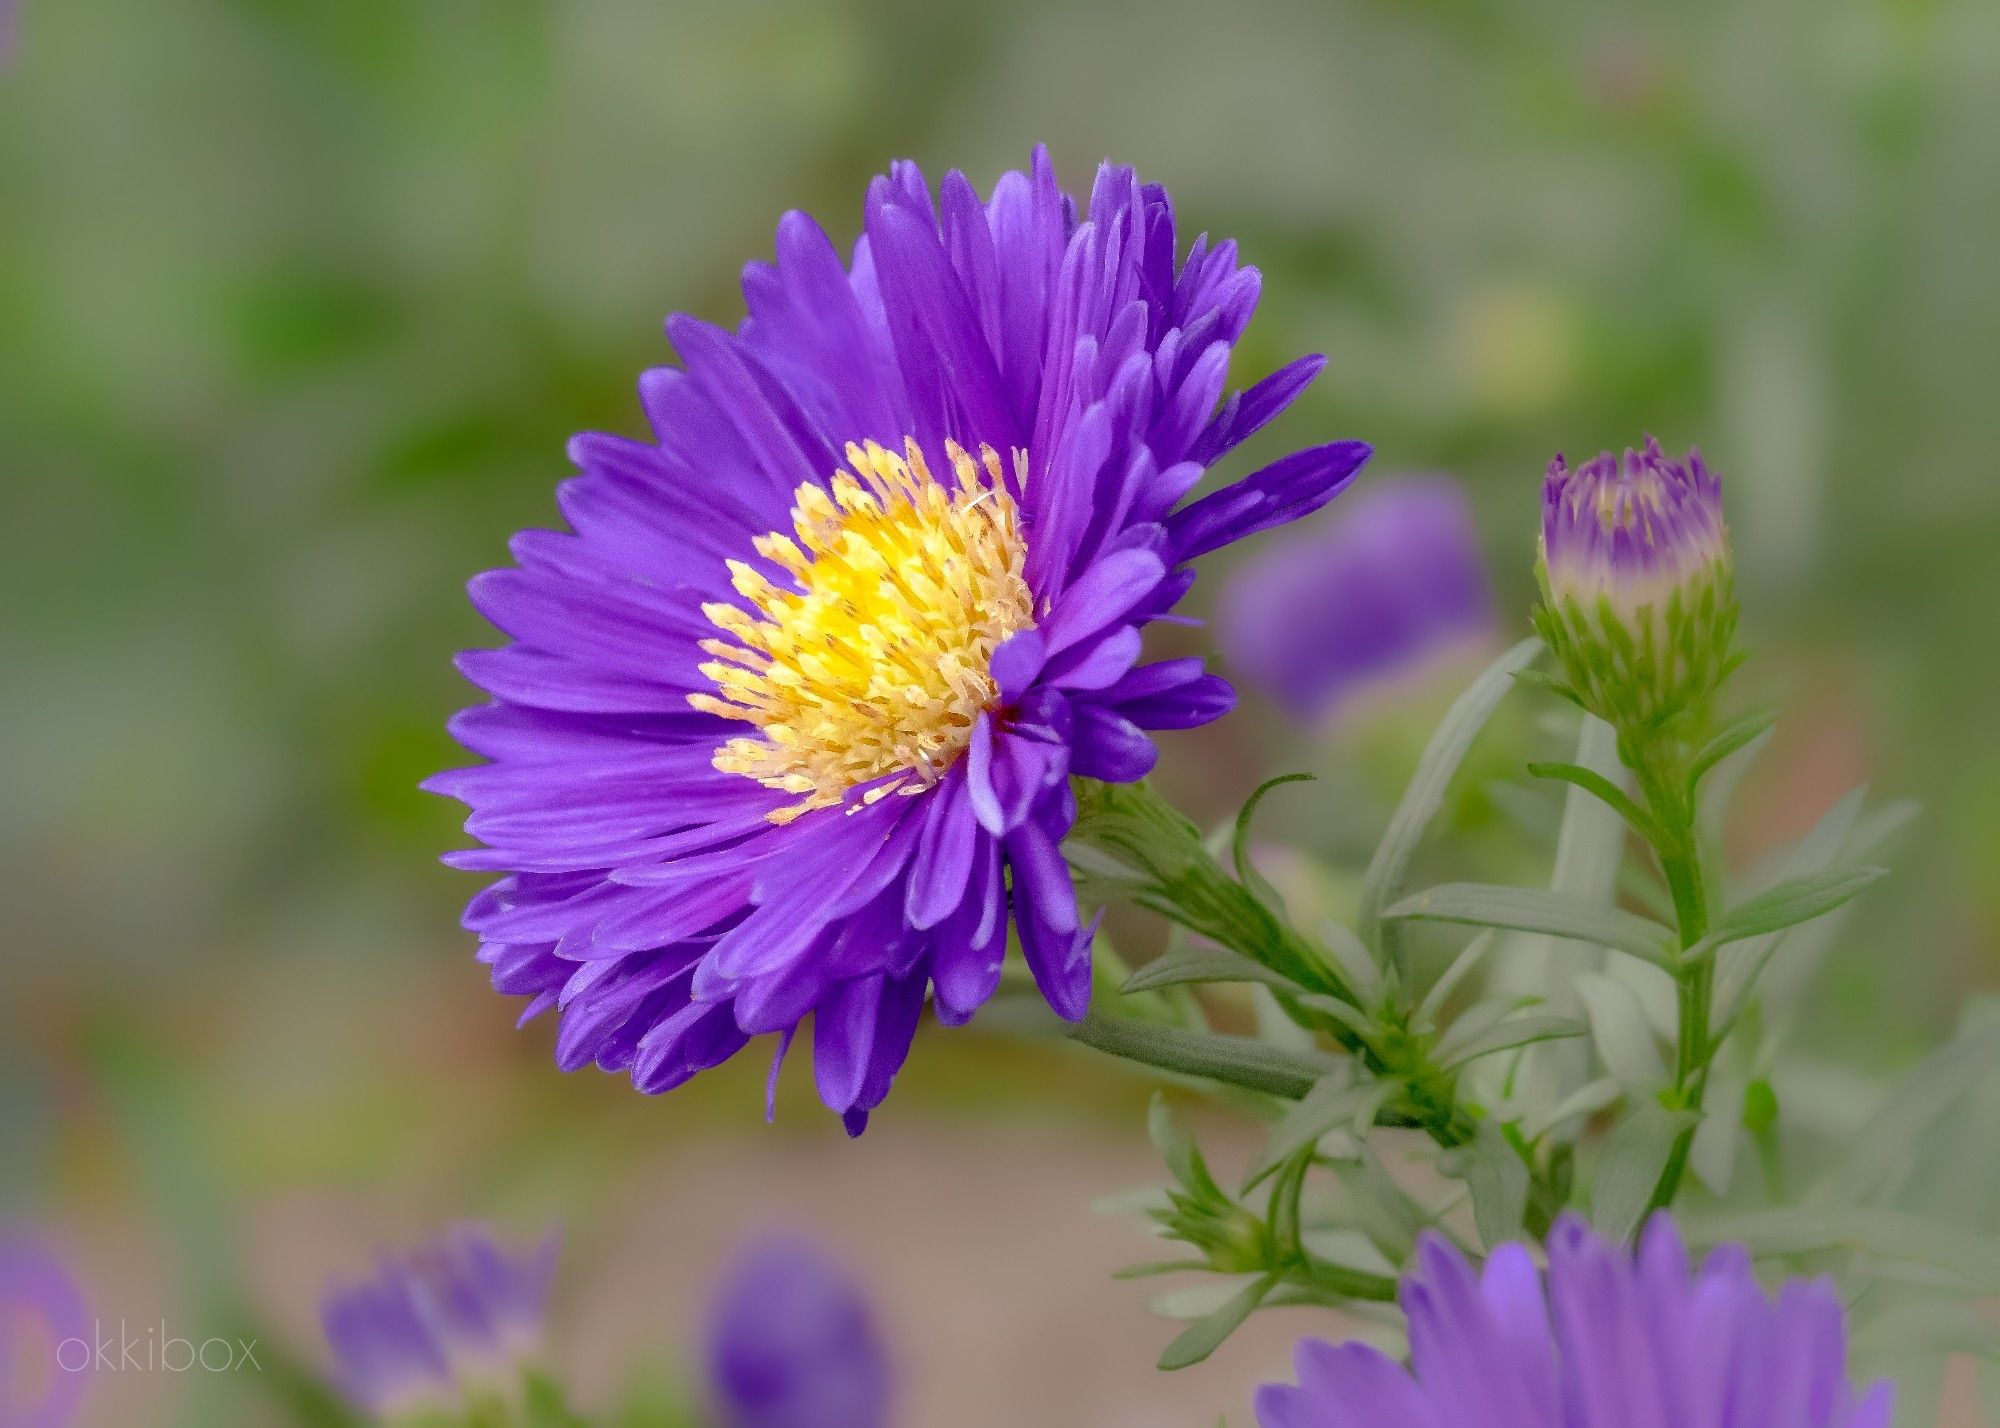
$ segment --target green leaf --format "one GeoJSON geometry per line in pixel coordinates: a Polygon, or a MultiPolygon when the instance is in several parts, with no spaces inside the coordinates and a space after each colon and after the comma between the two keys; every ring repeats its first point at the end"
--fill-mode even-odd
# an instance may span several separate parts
{"type": "Polygon", "coordinates": [[[1773,737],[1773,729],[1767,728],[1721,759],[1708,771],[1707,786],[1698,796],[1699,821],[1703,835],[1712,842],[1720,843],[1736,791],[1744,775],[1773,737]]]}
{"type": "Polygon", "coordinates": [[[1331,1056],[1286,1051],[1246,1037],[1152,1024],[1125,1018],[1108,1018],[1094,1013],[1067,1029],[1069,1037],[1098,1051],[1166,1071],[1227,1084],[1295,1100],[1304,1096],[1319,1080],[1341,1063],[1331,1056]]]}
{"type": "Polygon", "coordinates": [[[1189,1190],[1199,1193],[1212,1191],[1219,1196],[1220,1192],[1192,1139],[1183,1132],[1174,1118],[1165,1096],[1156,1091],[1149,1104],[1148,1125],[1149,1137],[1176,1181],[1189,1190]]]}
{"type": "Polygon", "coordinates": [[[1275,889],[1255,868],[1249,855],[1249,831],[1255,811],[1267,793],[1282,784],[1315,781],[1311,773],[1295,772],[1268,779],[1257,787],[1246,800],[1236,818],[1231,850],[1238,881],[1269,908],[1282,908],[1282,900],[1275,889]]]}
{"type": "Polygon", "coordinates": [[[1448,1034],[1436,1049],[1436,1060],[1441,1069],[1449,1071],[1484,1056],[1534,1043],[1585,1035],[1588,1030],[1585,1024],[1570,1017],[1551,1015],[1533,1015],[1508,1018],[1462,1041],[1448,1034]]]}
{"type": "Polygon", "coordinates": [[[1394,1088],[1388,1083],[1377,1081],[1355,1082],[1351,1069],[1344,1067],[1322,1079],[1299,1102],[1288,1109],[1275,1126],[1265,1146],[1249,1170],[1242,1191],[1246,1194],[1300,1151],[1319,1142],[1325,1135],[1343,1127],[1360,1131],[1371,1125],[1378,1109],[1394,1088]]]}
{"type": "Polygon", "coordinates": [[[1166,953],[1141,967],[1126,980],[1121,989],[1122,994],[1134,994],[1174,985],[1217,982],[1252,982],[1291,989],[1296,985],[1279,973],[1238,953],[1217,947],[1189,947],[1166,953]]]}
{"type": "Polygon", "coordinates": [[[1374,955],[1353,930],[1341,924],[1329,922],[1322,929],[1322,941],[1328,953],[1334,960],[1347,985],[1362,1004],[1372,1006],[1380,1003],[1386,992],[1383,972],[1374,955]]]}
{"type": "MultiPolygon", "coordinates": [[[[1843,857],[1861,857],[1873,846],[1857,838],[1867,788],[1854,788],[1829,809],[1809,833],[1779,860],[1773,882],[1825,872],[1843,857]]],[[[1778,950],[1795,935],[1812,936],[1786,928],[1742,940],[1717,955],[1715,1004],[1720,1011],[1714,1022],[1718,1041],[1732,1029],[1778,950]]]]}
{"type": "Polygon", "coordinates": [[[1880,867],[1836,867],[1788,879],[1725,912],[1686,956],[1691,961],[1713,953],[1717,947],[1803,924],[1839,908],[1887,871],[1880,867]]]}
{"type": "Polygon", "coordinates": [[[1333,997],[1312,993],[1296,998],[1300,1006],[1323,1014],[1347,1029],[1365,1045],[1372,1045],[1383,1027],[1367,1013],[1352,1005],[1333,997]]]}
{"type": "Polygon", "coordinates": [[[1765,710],[1751,713],[1732,723],[1712,737],[1694,757],[1690,766],[1688,781],[1691,790],[1710,771],[1728,757],[1757,740],[1773,727],[1777,717],[1776,710],[1765,710]]]}
{"type": "Polygon", "coordinates": [[[1665,961],[1673,934],[1659,923],[1595,901],[1555,891],[1473,883],[1447,883],[1407,897],[1381,914],[1387,920],[1425,920],[1538,932],[1623,951],[1656,963],[1665,961]]]}
{"type": "Polygon", "coordinates": [[[1341,1228],[1350,1228],[1364,1237],[1391,1266],[1408,1262],[1418,1238],[1426,1229],[1448,1230],[1387,1171],[1371,1144],[1359,1143],[1354,1158],[1334,1160],[1330,1168],[1341,1183],[1344,1198],[1336,1212],[1341,1228]]]}
{"type": "Polygon", "coordinates": [[[1968,1130],[1959,1111],[1963,1099],[2000,1072],[2000,1026],[1969,1018],[1957,1035],[1905,1074],[1857,1131],[1844,1139],[1842,1156],[1806,1198],[1820,1205],[1858,1200],[1878,1194],[1902,1181],[1912,1165],[1925,1162],[1924,1144],[1933,1134],[1962,1139],[1968,1130]]]}
{"type": "Polygon", "coordinates": [[[1702,1245],[1740,1241],[1759,1257],[1782,1257],[1838,1251],[1854,1252],[1922,1265],[1987,1292],[2000,1292],[2000,1245],[1989,1234],[1950,1226],[1927,1216],[1879,1207],[1800,1206],[1738,1213],[1701,1221],[1691,1228],[1691,1235],[1702,1245]]]}
{"type": "Polygon", "coordinates": [[[1383,909],[1397,896],[1410,863],[1432,819],[1442,805],[1450,781],[1465,758],[1477,733],[1510,689],[1516,672],[1525,668],[1542,649],[1540,639],[1530,637],[1505,652],[1458,697],[1434,733],[1374,855],[1363,879],[1355,930],[1365,946],[1381,944],[1383,909]]]}
{"type": "Polygon", "coordinates": [[[1171,1342],[1158,1361],[1158,1369],[1169,1371],[1187,1367],[1205,1360],[1244,1322],[1270,1292],[1276,1282],[1275,1276],[1265,1275],[1251,1282],[1219,1308],[1187,1328],[1171,1342]]]}
{"type": "Polygon", "coordinates": [[[1580,973],[1575,979],[1575,989],[1584,1006],[1600,1061],[1622,1084],[1653,1090],[1668,1080],[1665,1061],[1638,994],[1627,984],[1603,973],[1580,973]]]}
{"type": "Polygon", "coordinates": [[[1424,997],[1412,1017],[1412,1025],[1419,1030],[1428,1030],[1435,1026],[1437,1018],[1453,991],[1494,946],[1497,939],[1493,930],[1486,930],[1474,937],[1439,977],[1424,997]]]}
{"type": "Polygon", "coordinates": [[[1698,1123],[1699,1116],[1689,1111],[1671,1111],[1656,1103],[1647,1104],[1613,1130],[1598,1155],[1591,1197],[1591,1222],[1601,1235],[1618,1243],[1631,1240],[1645,1216],[1678,1139],[1698,1123]]]}
{"type": "Polygon", "coordinates": [[[1584,1084],[1564,1097],[1547,1111],[1521,1124],[1521,1133],[1530,1142],[1537,1141],[1566,1122],[1577,1117],[1591,1115],[1617,1102],[1625,1093],[1625,1084],[1615,1077],[1604,1077],[1584,1084]]]}
{"type": "Polygon", "coordinates": [[[1465,1182],[1471,1194],[1475,1220],[1482,1242],[1490,1249],[1506,1241],[1520,1238],[1530,1186],[1528,1167],[1495,1123],[1482,1120],[1472,1143],[1449,1150],[1438,1161],[1442,1173],[1465,1182]]]}
{"type": "Polygon", "coordinates": [[[1209,1267],[1206,1260],[1199,1259],[1184,1259],[1180,1260],[1144,1262],[1123,1267],[1113,1272],[1111,1278],[1118,1281],[1129,1281],[1175,1273],[1206,1271],[1209,1267]]]}
{"type": "Polygon", "coordinates": [[[1602,774],[1579,765],[1559,762],[1532,762],[1527,765],[1530,775],[1564,782],[1592,794],[1621,816],[1631,828],[1650,843],[1657,845],[1664,841],[1665,835],[1657,820],[1642,808],[1622,789],[1602,774]]]}

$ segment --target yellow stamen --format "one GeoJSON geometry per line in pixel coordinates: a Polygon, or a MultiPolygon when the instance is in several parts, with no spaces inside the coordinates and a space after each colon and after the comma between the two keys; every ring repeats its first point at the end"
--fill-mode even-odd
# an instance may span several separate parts
{"type": "MultiPolygon", "coordinates": [[[[718,691],[688,696],[697,709],[754,724],[759,734],[728,739],[715,753],[714,766],[804,798],[768,815],[777,824],[842,802],[849,789],[896,773],[864,795],[866,801],[926,789],[965,751],[977,720],[998,698],[990,658],[1004,639],[1034,624],[1019,515],[996,452],[982,445],[978,461],[953,442],[945,446],[954,481],[934,479],[914,439],[900,456],[872,442],[845,448],[850,470],[837,471],[826,488],[809,482],[796,491],[792,534],[773,532],[754,541],[756,553],[791,576],[797,589],[777,584],[743,562],[729,562],[732,584],[755,611],[715,602],[702,608],[724,636],[701,644],[713,660],[699,667],[718,691]]],[[[1027,480],[1026,454],[1014,453],[1016,484],[1027,480]]]]}

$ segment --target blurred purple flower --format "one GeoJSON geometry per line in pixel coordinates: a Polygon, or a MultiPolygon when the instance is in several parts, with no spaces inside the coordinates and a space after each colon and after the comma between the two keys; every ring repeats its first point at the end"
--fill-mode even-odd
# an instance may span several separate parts
{"type": "MultiPolygon", "coordinates": [[[[95,1358],[95,1325],[81,1290],[53,1250],[22,1233],[0,1233],[0,1428],[63,1428],[72,1420],[81,1403],[95,1358]]],[[[0,0],[0,20],[4,20],[5,0],[0,0]]]]}
{"type": "Polygon", "coordinates": [[[1261,1428],[1887,1428],[1891,1420],[1892,1389],[1881,1383],[1857,1399],[1848,1386],[1844,1310],[1830,1283],[1794,1280],[1767,1298],[1741,1246],[1720,1246],[1692,1276],[1686,1250],[1670,1218],[1661,1213],[1648,1226],[1637,1254],[1599,1239],[1573,1216],[1559,1223],[1550,1239],[1546,1286],[1524,1246],[1496,1249],[1478,1278],[1460,1254],[1439,1236],[1427,1235],[1401,1299],[1409,1319],[1413,1372],[1365,1345],[1302,1340],[1295,1351],[1300,1386],[1265,1386],[1255,1404],[1261,1428]]]}
{"type": "Polygon", "coordinates": [[[345,1391],[368,1411],[385,1416],[454,1404],[466,1387],[478,1385],[506,1386],[539,1349],[544,1311],[557,1257],[557,1239],[552,1235],[526,1251],[511,1252],[498,1247],[483,1227],[462,1225],[411,1251],[382,1255],[376,1278],[330,1292],[321,1303],[321,1318],[345,1391]]]}
{"type": "Polygon", "coordinates": [[[1168,194],[1109,163],[1082,204],[1061,190],[1044,149],[1026,172],[1006,173],[985,199],[956,171],[935,188],[907,161],[870,184],[861,241],[845,253],[803,212],[780,220],[774,264],[750,263],[742,281],[749,318],[733,332],[677,315],[667,325],[683,365],[646,372],[639,387],[652,438],[583,434],[569,448],[581,474],[558,492],[570,532],[523,531],[511,545],[516,565],[474,578],[472,601],[513,642],[461,656],[460,669],[494,699],[452,722],[460,743],[491,762],[426,781],[471,807],[465,829],[486,846],[447,856],[454,866],[502,875],[465,912],[498,989],[558,1015],[557,1064],[626,1073],[646,1094],[669,1090],[769,1033],[783,1052],[810,1017],[819,1096],[858,1135],[902,1067],[927,1001],[948,1026],[968,1021],[996,990],[1011,933],[1050,1007],[1076,1021],[1090,1002],[1092,937],[1059,848],[1076,817],[1070,775],[1130,783],[1154,766],[1154,732],[1207,724],[1232,707],[1234,692],[1193,657],[1141,664],[1142,630],[1180,602],[1199,556],[1317,509],[1344,487],[1371,452],[1353,440],[1298,451],[1194,501],[1184,499],[1212,465],[1286,408],[1324,364],[1302,356],[1244,391],[1225,392],[1231,353],[1254,312],[1261,281],[1230,242],[1180,244],[1168,194]]]}
{"type": "Polygon", "coordinates": [[[1442,476],[1405,477],[1350,496],[1336,510],[1268,547],[1242,567],[1225,587],[1220,604],[1218,639],[1232,665],[1301,723],[1322,723],[1357,695],[1394,680],[1443,653],[1490,641],[1495,630],[1492,593],[1470,507],[1457,483],[1442,476]]]}
{"type": "Polygon", "coordinates": [[[882,1428],[889,1420],[891,1373],[872,1313],[853,1281],[817,1247],[797,1239],[766,1239],[746,1249],[727,1274],[713,1301],[710,1315],[707,1363],[712,1405],[722,1428],[882,1428]]]}

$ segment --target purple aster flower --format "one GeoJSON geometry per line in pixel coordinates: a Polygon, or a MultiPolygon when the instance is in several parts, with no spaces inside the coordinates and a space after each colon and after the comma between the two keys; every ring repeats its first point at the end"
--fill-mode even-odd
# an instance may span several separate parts
{"type": "Polygon", "coordinates": [[[1493,597],[1472,512],[1461,488],[1449,478],[1417,476],[1349,496],[1339,507],[1276,543],[1238,571],[1226,586],[1220,607],[1219,639],[1232,664],[1301,723],[1320,724],[1356,697],[1453,652],[1491,642],[1495,632],[1493,597]]]}
{"type": "Polygon", "coordinates": [[[733,333],[678,315],[666,325],[684,365],[645,373],[639,391],[654,439],[580,435],[559,501],[569,532],[525,531],[511,546],[518,565],[475,578],[472,600],[514,642],[462,656],[460,668],[494,700],[457,716],[453,733],[489,763],[428,782],[471,806],[466,829],[487,846],[447,861],[502,875],[466,911],[498,989],[560,1013],[557,1064],[627,1073],[641,1092],[663,1092],[771,1032],[783,1053],[809,1015],[818,1092],[857,1134],[905,1059],[927,995],[945,1024],[964,1023],[995,990],[1011,927],[1050,1006],[1072,1020],[1087,1009],[1092,928],[1082,924],[1060,845],[1074,818],[1069,776],[1134,781],[1153,767],[1151,731],[1198,726],[1227,712],[1233,692],[1194,658],[1141,663],[1141,632],[1189,589],[1195,557],[1320,507],[1370,454],[1351,441],[1299,451],[1197,500],[1185,500],[1208,466],[1282,411],[1323,365],[1305,356],[1244,391],[1225,395],[1226,367],[1260,290],[1231,244],[1198,239],[1181,259],[1166,192],[1107,165],[1081,214],[1039,150],[1030,172],[1004,175],[985,201],[954,171],[935,193],[908,162],[871,184],[851,262],[804,213],[780,221],[774,262],[745,269],[746,320],[733,333]]]}
{"type": "Polygon", "coordinates": [[[868,1305],[850,1278],[813,1244],[780,1237],[753,1245],[738,1258],[717,1293],[710,1312],[707,1357],[711,1404],[721,1428],[881,1428],[888,1422],[892,1383],[887,1356],[868,1305]]]}
{"type": "Polygon", "coordinates": [[[36,1240],[20,1234],[0,1233],[0,1423],[9,1428],[66,1428],[79,1409],[95,1359],[94,1322],[82,1292],[57,1255],[36,1240]]]}
{"type": "Polygon", "coordinates": [[[1719,482],[1695,449],[1684,463],[1668,460],[1650,435],[1642,451],[1603,454],[1572,471],[1559,454],[1548,467],[1544,488],[1538,576],[1544,599],[1536,614],[1537,627],[1559,658],[1580,703],[1623,730],[1670,719],[1700,707],[1729,670],[1736,618],[1731,557],[1719,482]]]}
{"type": "Polygon", "coordinates": [[[1427,1235],[1401,1299],[1410,1323],[1412,1371],[1364,1345],[1302,1340],[1296,1351],[1299,1386],[1265,1386],[1256,1397],[1260,1428],[1889,1428],[1893,1392],[1885,1382],[1857,1398],[1848,1387],[1844,1311],[1829,1282],[1794,1281],[1767,1297],[1740,1246],[1721,1246],[1691,1275],[1687,1252],[1670,1218],[1660,1213],[1647,1227],[1636,1255],[1597,1238],[1579,1219],[1565,1218],[1551,1235],[1546,1286],[1524,1246],[1496,1249],[1479,1276],[1443,1238],[1427,1235]]]}
{"type": "Polygon", "coordinates": [[[544,1311],[556,1261],[557,1243],[553,1235],[525,1252],[500,1248],[483,1228],[461,1224],[430,1243],[403,1253],[382,1256],[375,1278],[330,1292],[321,1303],[321,1318],[345,1391],[367,1410],[384,1417],[456,1404],[467,1390],[507,1390],[539,1349],[544,1311]]]}

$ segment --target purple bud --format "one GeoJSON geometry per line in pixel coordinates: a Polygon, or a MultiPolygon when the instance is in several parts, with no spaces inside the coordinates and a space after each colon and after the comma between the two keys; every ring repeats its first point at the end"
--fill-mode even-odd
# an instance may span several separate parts
{"type": "Polygon", "coordinates": [[[710,1313],[708,1363],[711,1397],[720,1428],[883,1428],[889,1419],[891,1380],[886,1353],[867,1303],[848,1276],[816,1247],[801,1240],[778,1238],[756,1243],[739,1256],[716,1293],[710,1313]]]}
{"type": "Polygon", "coordinates": [[[1642,451],[1626,450],[1621,458],[1607,452],[1571,471],[1560,454],[1550,463],[1544,485],[1541,549],[1551,599],[1593,606],[1602,596],[1621,617],[1647,607],[1663,607],[1674,592],[1707,575],[1730,557],[1719,483],[1696,448],[1683,464],[1664,457],[1657,441],[1648,435],[1642,451]]]}
{"type": "Polygon", "coordinates": [[[1572,471],[1559,455],[1549,466],[1544,486],[1538,578],[1544,595],[1534,622],[1561,665],[1570,690],[1585,708],[1627,733],[1701,721],[1713,692],[1735,663],[1732,645],[1737,618],[1730,547],[1722,512],[1720,484],[1696,450],[1682,463],[1665,459],[1657,442],[1648,436],[1643,450],[1601,455],[1572,471]]]}

